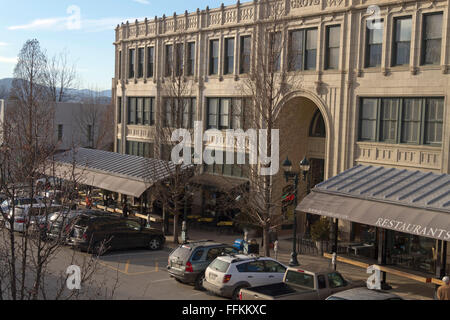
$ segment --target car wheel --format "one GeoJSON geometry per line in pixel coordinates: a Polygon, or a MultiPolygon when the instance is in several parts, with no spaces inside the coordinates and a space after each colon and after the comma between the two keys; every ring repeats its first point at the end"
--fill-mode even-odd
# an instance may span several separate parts
{"type": "Polygon", "coordinates": [[[232,300],[239,300],[239,294],[241,289],[246,288],[244,287],[239,287],[235,289],[232,296],[232,300]]]}
{"type": "Polygon", "coordinates": [[[204,290],[203,283],[204,278],[205,280],[205,275],[206,274],[202,273],[198,275],[195,281],[194,288],[197,290],[204,290]]]}
{"type": "Polygon", "coordinates": [[[162,242],[160,238],[156,237],[154,238],[152,238],[149,243],[149,249],[152,250],[157,250],[161,249],[162,245],[162,242]]]}

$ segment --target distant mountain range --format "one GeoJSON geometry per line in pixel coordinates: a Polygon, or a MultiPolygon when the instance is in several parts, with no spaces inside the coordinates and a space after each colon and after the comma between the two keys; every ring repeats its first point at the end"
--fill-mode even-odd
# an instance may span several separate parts
{"type": "MultiPolygon", "coordinates": [[[[64,102],[80,102],[89,97],[91,97],[94,95],[100,100],[99,103],[110,103],[111,97],[112,97],[111,90],[96,91],[88,89],[67,89],[67,96],[64,102]]],[[[0,80],[0,94],[3,88],[9,91],[12,85],[13,78],[5,78],[0,80]]]]}

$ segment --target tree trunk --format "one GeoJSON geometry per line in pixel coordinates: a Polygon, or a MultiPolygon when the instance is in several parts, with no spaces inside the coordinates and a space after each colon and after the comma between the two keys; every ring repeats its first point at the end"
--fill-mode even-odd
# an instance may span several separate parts
{"type": "Polygon", "coordinates": [[[269,234],[269,230],[270,226],[268,225],[267,225],[263,227],[263,237],[264,255],[268,257],[270,257],[270,250],[269,241],[270,243],[269,234]]]}
{"type": "Polygon", "coordinates": [[[179,243],[178,239],[179,231],[179,214],[175,214],[174,217],[174,228],[173,226],[174,233],[173,231],[174,237],[174,243],[177,244],[179,243]]]}

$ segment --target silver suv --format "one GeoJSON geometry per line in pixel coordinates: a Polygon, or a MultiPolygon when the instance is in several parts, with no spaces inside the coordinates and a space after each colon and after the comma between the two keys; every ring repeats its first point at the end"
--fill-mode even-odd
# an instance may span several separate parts
{"type": "Polygon", "coordinates": [[[194,284],[196,289],[202,289],[202,284],[205,270],[212,261],[218,256],[231,253],[235,253],[237,251],[230,245],[220,243],[210,240],[204,240],[200,241],[190,242],[189,243],[181,245],[172,251],[169,256],[167,268],[170,276],[174,278],[178,281],[184,283],[194,284]]]}

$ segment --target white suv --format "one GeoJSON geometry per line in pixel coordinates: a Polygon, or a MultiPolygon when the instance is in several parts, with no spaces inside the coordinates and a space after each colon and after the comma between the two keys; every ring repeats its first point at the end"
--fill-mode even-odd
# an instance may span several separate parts
{"type": "Polygon", "coordinates": [[[237,255],[229,255],[218,257],[209,265],[205,272],[205,277],[203,281],[203,287],[207,290],[215,294],[237,300],[239,299],[239,293],[240,289],[254,286],[258,286],[282,282],[287,267],[279,262],[268,257],[260,257],[252,255],[245,255],[239,254],[237,255]]]}

